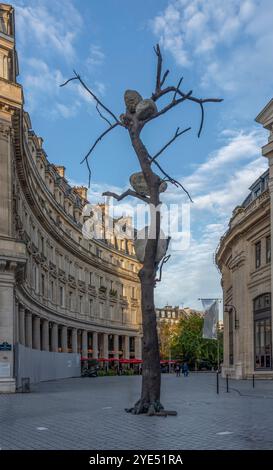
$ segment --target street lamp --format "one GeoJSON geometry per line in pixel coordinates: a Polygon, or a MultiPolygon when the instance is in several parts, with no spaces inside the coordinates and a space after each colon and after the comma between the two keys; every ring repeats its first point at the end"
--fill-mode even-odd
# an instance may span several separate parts
{"type": "Polygon", "coordinates": [[[234,305],[230,304],[226,304],[224,305],[225,309],[225,312],[230,313],[233,311],[234,311],[235,319],[235,329],[238,329],[239,327],[239,319],[237,317],[237,311],[234,305]]]}

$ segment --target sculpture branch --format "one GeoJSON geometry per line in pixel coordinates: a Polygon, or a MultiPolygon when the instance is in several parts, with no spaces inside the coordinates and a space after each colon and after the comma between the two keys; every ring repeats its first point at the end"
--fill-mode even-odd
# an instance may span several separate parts
{"type": "Polygon", "coordinates": [[[151,163],[154,162],[155,159],[170,145],[180,136],[185,133],[191,129],[191,127],[189,127],[185,129],[184,130],[179,132],[179,127],[178,127],[173,138],[164,145],[161,150],[157,152],[151,160],[151,163]]]}
{"type": "Polygon", "coordinates": [[[156,84],[155,93],[152,94],[151,99],[156,102],[158,99],[171,92],[175,93],[174,94],[173,99],[171,103],[156,114],[151,118],[147,120],[143,123],[143,126],[150,120],[163,114],[173,107],[180,103],[182,100],[180,101],[176,99],[177,93],[183,98],[195,102],[199,104],[201,109],[201,118],[198,133],[198,139],[200,136],[203,128],[204,120],[204,108],[203,104],[209,102],[220,102],[224,100],[216,98],[208,98],[202,99],[192,96],[192,92],[185,93],[180,90],[180,86],[183,79],[182,76],[179,81],[177,86],[169,86],[164,89],[162,87],[169,72],[169,70],[166,71],[163,76],[163,78],[161,81],[162,65],[162,56],[159,44],[158,43],[154,49],[158,59],[157,62],[157,69],[156,84]]]}
{"type": "Polygon", "coordinates": [[[143,196],[134,191],[130,189],[129,189],[120,195],[117,194],[113,192],[109,192],[109,191],[103,193],[102,196],[112,197],[119,201],[123,199],[128,196],[131,196],[137,198],[146,203],[150,203],[150,199],[147,197],[143,195],[143,196]]]}
{"type": "Polygon", "coordinates": [[[96,107],[96,109],[102,119],[104,119],[109,125],[110,126],[112,125],[110,121],[100,112],[99,108],[99,104],[97,102],[96,107]]]}
{"type": "Polygon", "coordinates": [[[152,160],[154,161],[150,163],[154,163],[159,169],[166,178],[166,181],[170,182],[172,184],[177,187],[180,187],[187,195],[190,201],[193,203],[193,201],[189,193],[181,183],[173,178],[165,172],[160,164],[155,160],[152,160]]]}
{"type": "Polygon", "coordinates": [[[95,148],[97,144],[101,141],[103,137],[113,129],[119,125],[123,125],[119,122],[113,124],[107,129],[97,138],[95,142],[90,149],[86,155],[82,160],[80,163],[81,165],[84,161],[86,163],[88,171],[88,187],[90,188],[91,175],[91,171],[89,163],[88,158],[92,152],[95,148]]]}
{"type": "Polygon", "coordinates": [[[177,100],[176,99],[176,96],[177,94],[183,79],[183,77],[181,77],[176,88],[176,90],[174,94],[173,101],[177,100]]]}
{"type": "Polygon", "coordinates": [[[97,144],[101,141],[104,136],[116,127],[120,125],[121,126],[123,125],[119,122],[117,122],[113,124],[112,123],[111,127],[110,127],[103,132],[96,140],[88,152],[85,156],[80,163],[82,164],[83,162],[87,160],[90,155],[95,148],[97,144]]]}
{"type": "Polygon", "coordinates": [[[204,103],[213,103],[222,102],[224,99],[216,98],[197,98],[191,95],[193,93],[185,93],[180,90],[179,87],[169,86],[164,89],[157,92],[153,94],[151,98],[155,101],[167,94],[174,92],[174,97],[172,102],[161,111],[154,116],[155,118],[159,115],[164,113],[174,106],[170,106],[174,101],[175,105],[179,104],[179,100],[176,100],[175,98],[177,94],[181,96],[181,100],[183,98],[188,100],[196,103],[200,105],[201,111],[201,119],[199,128],[198,133],[198,138],[200,137],[202,130],[204,122],[204,103]]]}
{"type": "MultiPolygon", "coordinates": [[[[192,90],[189,91],[189,92],[179,99],[172,100],[172,101],[161,110],[149,118],[144,121],[143,124],[144,125],[148,122],[156,118],[165,113],[171,109],[184,101],[191,98],[192,90]]],[[[174,91],[176,90],[175,88],[174,91]]]]}
{"type": "Polygon", "coordinates": [[[74,70],[75,77],[73,77],[67,80],[67,81],[60,85],[60,87],[62,87],[66,85],[70,82],[74,80],[78,80],[81,84],[84,89],[89,93],[96,102],[99,105],[109,114],[110,114],[117,123],[120,122],[119,120],[113,112],[103,104],[100,100],[85,83],[77,72],[74,70]]]}
{"type": "Polygon", "coordinates": [[[157,44],[155,48],[154,46],[154,50],[156,54],[158,59],[157,62],[157,70],[156,81],[156,85],[155,89],[156,93],[160,91],[169,73],[169,70],[166,70],[164,74],[162,79],[161,80],[162,68],[162,56],[159,44],[157,44]]]}

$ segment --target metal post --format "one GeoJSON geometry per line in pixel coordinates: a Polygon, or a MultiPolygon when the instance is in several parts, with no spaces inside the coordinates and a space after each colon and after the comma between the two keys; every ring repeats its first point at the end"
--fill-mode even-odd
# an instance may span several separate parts
{"type": "Polygon", "coordinates": [[[216,376],[216,380],[217,390],[217,394],[219,394],[219,371],[217,371],[216,376]]]}
{"type": "Polygon", "coordinates": [[[255,387],[255,376],[253,373],[252,380],[252,385],[254,389],[255,387]]]}
{"type": "Polygon", "coordinates": [[[227,373],[226,378],[226,392],[229,393],[229,377],[227,373]]]}

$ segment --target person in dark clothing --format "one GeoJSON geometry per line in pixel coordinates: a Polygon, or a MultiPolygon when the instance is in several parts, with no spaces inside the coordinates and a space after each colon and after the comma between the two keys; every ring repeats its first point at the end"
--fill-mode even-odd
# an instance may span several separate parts
{"type": "Polygon", "coordinates": [[[180,376],[180,365],[178,364],[176,364],[175,369],[176,375],[177,377],[180,376]]]}
{"type": "Polygon", "coordinates": [[[183,367],[183,371],[184,377],[187,377],[189,374],[189,368],[187,363],[185,362],[184,361],[183,367]]]}

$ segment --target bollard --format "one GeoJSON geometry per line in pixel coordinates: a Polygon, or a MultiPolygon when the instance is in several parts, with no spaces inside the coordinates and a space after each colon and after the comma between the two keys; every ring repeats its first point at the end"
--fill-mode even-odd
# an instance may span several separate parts
{"type": "Polygon", "coordinates": [[[227,373],[226,378],[226,392],[229,393],[229,377],[227,373]]]}
{"type": "Polygon", "coordinates": [[[217,394],[219,394],[219,371],[217,371],[216,378],[217,390],[217,394]]]}
{"type": "Polygon", "coordinates": [[[255,386],[255,376],[253,373],[252,380],[252,385],[254,389],[255,386]]]}

